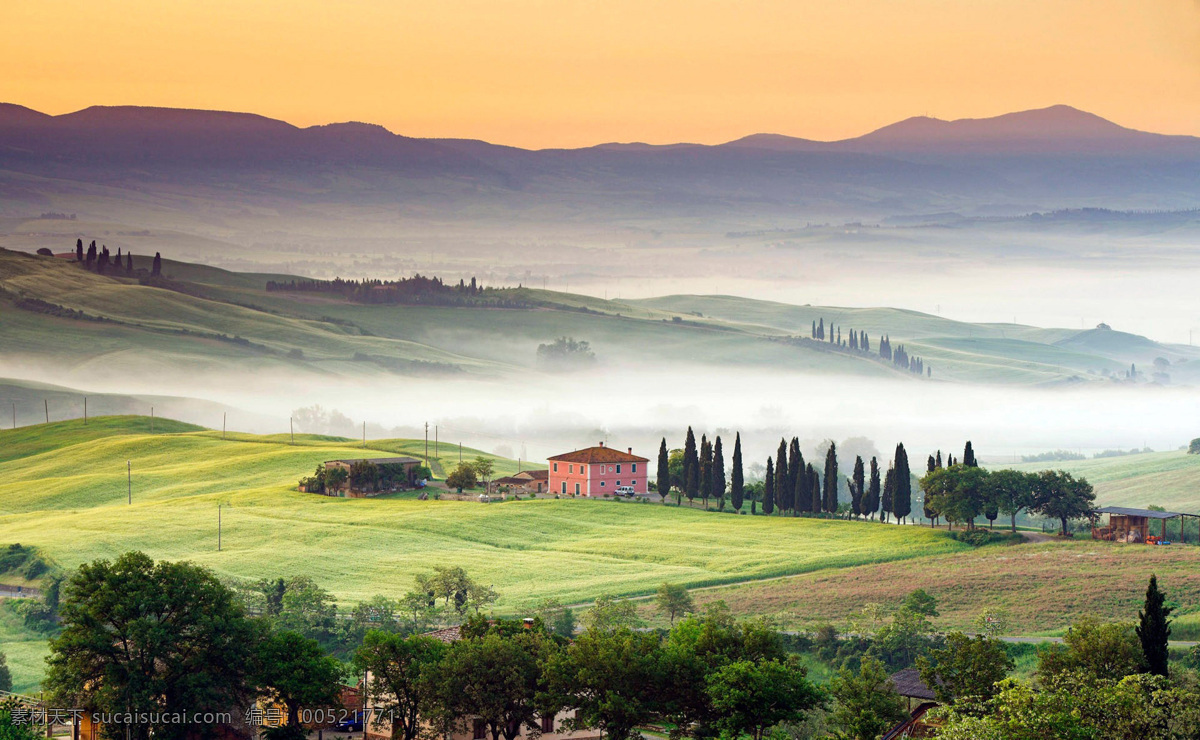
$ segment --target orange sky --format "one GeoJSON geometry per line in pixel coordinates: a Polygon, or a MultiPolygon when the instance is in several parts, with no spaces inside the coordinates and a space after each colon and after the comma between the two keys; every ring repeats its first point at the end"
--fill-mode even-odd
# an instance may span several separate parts
{"type": "Polygon", "coordinates": [[[0,99],[57,114],[96,104],[137,104],[253,111],[302,125],[348,120],[370,121],[413,136],[469,137],[530,147],[586,145],[605,141],[718,142],[763,130],[825,140],[853,136],[908,116],[975,117],[1066,102],[1138,129],[1200,135],[1200,0],[425,0],[7,0],[0,4],[0,99]]]}

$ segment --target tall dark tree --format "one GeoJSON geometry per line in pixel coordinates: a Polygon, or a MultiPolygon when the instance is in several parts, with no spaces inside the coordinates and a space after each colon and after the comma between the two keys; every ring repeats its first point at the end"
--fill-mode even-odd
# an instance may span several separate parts
{"type": "Polygon", "coordinates": [[[699,460],[695,437],[692,429],[689,425],[687,432],[684,449],[683,490],[690,502],[694,500],[698,494],[700,481],[699,460]]]}
{"type": "Polygon", "coordinates": [[[962,465],[969,467],[978,467],[978,463],[974,454],[972,442],[968,440],[965,445],[962,461],[962,465]]]}
{"type": "MultiPolygon", "coordinates": [[[[931,528],[936,525],[936,520],[939,515],[932,503],[930,496],[926,494],[922,496],[923,511],[923,515],[930,523],[931,528]]],[[[927,473],[931,473],[939,468],[940,452],[939,450],[937,460],[932,454],[928,456],[927,465],[927,473]]]]}
{"type": "Polygon", "coordinates": [[[943,463],[941,450],[939,449],[936,454],[935,461],[935,468],[943,468],[943,463]]]}
{"type": "Polygon", "coordinates": [[[854,517],[860,517],[863,513],[863,500],[865,485],[865,470],[864,463],[861,456],[856,456],[851,482],[851,511],[854,517]]]}
{"type": "Polygon", "coordinates": [[[881,500],[881,520],[887,522],[892,511],[893,500],[895,489],[895,476],[894,465],[890,465],[885,475],[881,500]]]}
{"type": "Polygon", "coordinates": [[[896,448],[895,455],[895,470],[893,494],[891,511],[902,524],[912,511],[912,496],[911,475],[908,457],[904,446],[901,442],[896,448]]]}
{"type": "Polygon", "coordinates": [[[838,466],[835,443],[831,440],[829,448],[826,455],[823,480],[823,507],[825,512],[836,513],[838,506],[838,466]]]}
{"type": "Polygon", "coordinates": [[[730,485],[731,503],[735,511],[740,511],[744,501],[744,482],[742,452],[739,431],[735,438],[735,446],[732,461],[732,467],[730,485]]]}
{"type": "Polygon", "coordinates": [[[796,471],[793,496],[794,512],[804,512],[811,511],[812,504],[806,465],[798,441],[794,439],[795,448],[794,450],[796,471]]]}
{"type": "Polygon", "coordinates": [[[770,515],[774,512],[775,484],[775,477],[774,462],[773,458],[768,457],[765,474],[762,498],[762,507],[764,515],[770,515]]]}
{"type": "Polygon", "coordinates": [[[872,456],[870,463],[870,475],[867,489],[864,495],[863,506],[863,514],[873,519],[881,504],[881,485],[879,468],[877,458],[872,456]]]}
{"type": "Polygon", "coordinates": [[[162,261],[160,253],[156,252],[154,258],[153,258],[151,274],[153,276],[160,276],[162,268],[162,261]]]}
{"type": "Polygon", "coordinates": [[[701,497],[704,503],[705,510],[708,508],[708,500],[713,489],[713,450],[711,444],[703,434],[700,450],[700,477],[701,497]]]}
{"type": "Polygon", "coordinates": [[[823,318],[821,318],[818,323],[817,334],[817,339],[824,339],[825,337],[823,318]]]}
{"type": "Polygon", "coordinates": [[[860,350],[864,352],[870,352],[870,347],[869,336],[865,333],[860,335],[860,350]]]}
{"type": "Polygon", "coordinates": [[[797,437],[793,437],[790,443],[788,451],[788,490],[784,498],[784,509],[793,513],[800,508],[797,496],[798,484],[803,476],[804,466],[803,456],[800,451],[799,441],[797,437]]]}
{"type": "Polygon", "coordinates": [[[1164,677],[1168,676],[1168,648],[1171,631],[1169,616],[1174,608],[1165,605],[1165,595],[1158,587],[1156,576],[1152,574],[1147,589],[1143,608],[1139,613],[1139,623],[1135,631],[1141,643],[1147,672],[1164,677]]]}
{"type": "Polygon", "coordinates": [[[97,257],[97,249],[95,240],[92,240],[89,245],[86,255],[86,265],[90,270],[93,266],[97,257]]]}
{"type": "Polygon", "coordinates": [[[82,262],[84,258],[83,242],[81,238],[78,238],[76,246],[76,262],[82,262]]]}
{"type": "Polygon", "coordinates": [[[788,448],[786,440],[781,438],[776,457],[775,474],[776,472],[775,499],[776,507],[781,514],[786,514],[792,507],[790,506],[794,488],[789,476],[788,448]]]}
{"type": "Polygon", "coordinates": [[[670,491],[671,483],[669,460],[669,454],[664,436],[661,441],[657,463],[657,487],[662,501],[664,502],[670,491]]]}
{"type": "Polygon", "coordinates": [[[125,270],[127,274],[133,274],[133,258],[131,252],[126,252],[126,259],[125,270]]]}
{"type": "Polygon", "coordinates": [[[723,502],[727,486],[727,481],[721,437],[717,435],[713,447],[713,483],[711,495],[719,499],[723,502]]]}
{"type": "Polygon", "coordinates": [[[811,338],[816,339],[817,337],[816,321],[814,320],[812,323],[811,334],[811,338]]]}
{"type": "Polygon", "coordinates": [[[811,462],[807,465],[808,487],[811,499],[811,511],[815,514],[819,514],[823,508],[822,491],[821,486],[820,475],[811,462]]]}

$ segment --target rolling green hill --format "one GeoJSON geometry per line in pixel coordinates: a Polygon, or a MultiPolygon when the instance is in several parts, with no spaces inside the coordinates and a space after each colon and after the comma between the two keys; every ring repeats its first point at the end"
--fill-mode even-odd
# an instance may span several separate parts
{"type": "Polygon", "coordinates": [[[1182,451],[1173,451],[1127,455],[1116,457],[1046,463],[1029,463],[1009,466],[1019,469],[1034,470],[1058,468],[1086,477],[1095,489],[1098,505],[1112,505],[1144,508],[1151,505],[1161,506],[1169,510],[1200,514],[1200,455],[1189,455],[1182,451]]]}
{"type": "MultiPolygon", "coordinates": [[[[136,371],[187,372],[284,371],[370,378],[384,374],[464,374],[502,376],[534,369],[537,346],[564,335],[590,342],[602,366],[660,367],[664,359],[699,364],[916,380],[870,354],[852,352],[805,339],[814,320],[867,332],[876,348],[881,334],[927,360],[936,381],[1050,385],[1120,376],[1133,356],[1147,369],[1158,355],[1173,363],[1164,377],[1192,378],[1199,354],[1192,348],[1161,345],[1121,332],[1081,332],[1014,325],[971,324],[901,309],[799,306],[723,296],[675,296],[635,301],[615,301],[527,288],[497,289],[486,295],[522,308],[363,304],[326,293],[266,291],[266,281],[291,279],[280,275],[240,273],[167,260],[161,282],[96,275],[67,260],[0,250],[0,343],[19,348],[20,359],[47,361],[74,371],[118,376],[136,371]]],[[[150,258],[138,257],[135,265],[144,270],[150,258]]]]}

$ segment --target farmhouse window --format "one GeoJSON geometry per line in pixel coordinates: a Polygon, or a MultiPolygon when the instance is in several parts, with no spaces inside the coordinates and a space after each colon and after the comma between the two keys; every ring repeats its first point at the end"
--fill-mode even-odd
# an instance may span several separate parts
{"type": "Polygon", "coordinates": [[[567,491],[567,483],[566,481],[562,481],[561,486],[561,493],[566,495],[567,491]]]}
{"type": "Polygon", "coordinates": [[[621,473],[621,466],[619,463],[616,467],[616,471],[618,474],[621,473]]]}
{"type": "Polygon", "coordinates": [[[473,720],[473,740],[486,740],[487,736],[487,729],[485,720],[477,718],[473,720]]]}
{"type": "Polygon", "coordinates": [[[616,484],[619,487],[621,485],[621,481],[617,479],[616,484]]]}
{"type": "Polygon", "coordinates": [[[571,464],[569,464],[568,467],[568,472],[570,473],[574,473],[574,466],[571,464]]]}
{"type": "Polygon", "coordinates": [[[631,472],[636,474],[637,470],[637,463],[631,463],[631,472]]]}
{"type": "Polygon", "coordinates": [[[556,462],[554,463],[553,464],[553,470],[554,472],[558,472],[558,463],[556,462]]]}
{"type": "Polygon", "coordinates": [[[554,732],[554,715],[544,716],[541,719],[541,732],[548,734],[554,732]]]}
{"type": "Polygon", "coordinates": [[[575,493],[576,495],[580,494],[580,484],[576,482],[575,487],[575,493]]]}
{"type": "Polygon", "coordinates": [[[600,484],[601,487],[604,487],[605,485],[605,481],[601,481],[600,484]]]}

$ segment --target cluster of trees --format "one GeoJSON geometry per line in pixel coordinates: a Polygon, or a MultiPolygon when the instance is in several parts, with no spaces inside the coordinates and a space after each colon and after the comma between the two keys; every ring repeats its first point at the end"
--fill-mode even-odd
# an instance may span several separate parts
{"type": "Polygon", "coordinates": [[[933,526],[937,519],[945,517],[950,527],[957,523],[973,529],[977,518],[984,516],[993,528],[996,519],[1002,514],[1010,517],[1011,531],[1016,532],[1016,518],[1021,512],[1026,511],[1060,521],[1062,535],[1068,535],[1070,520],[1088,517],[1093,509],[1095,498],[1092,486],[1084,479],[1060,470],[1049,470],[1033,473],[1005,469],[989,471],[979,467],[969,441],[961,463],[951,456],[946,467],[942,465],[941,452],[929,457],[926,475],[919,481],[924,494],[925,514],[933,526]]]}
{"type": "MultiPolygon", "coordinates": [[[[77,240],[75,250],[76,262],[100,274],[118,274],[135,275],[132,252],[128,252],[123,255],[120,248],[115,256],[110,253],[107,246],[103,245],[98,249],[95,240],[91,241],[85,252],[83,242],[81,238],[77,240]]],[[[151,276],[156,277],[161,276],[161,255],[156,253],[153,262],[151,276]]]]}
{"type": "Polygon", "coordinates": [[[549,343],[538,344],[536,355],[538,364],[547,369],[556,370],[572,370],[591,366],[595,364],[596,358],[595,354],[587,341],[578,341],[571,337],[560,337],[549,343]]]}
{"type": "MultiPolygon", "coordinates": [[[[842,337],[841,327],[836,327],[831,323],[827,334],[823,318],[812,323],[810,338],[820,341],[826,341],[838,347],[864,353],[871,352],[871,342],[867,333],[850,329],[845,341],[842,337]]],[[[922,375],[927,373],[931,376],[931,368],[927,371],[922,358],[909,355],[904,346],[900,345],[893,350],[889,335],[882,335],[878,341],[878,353],[880,358],[902,369],[906,369],[915,374],[922,375]]]]}
{"type": "Polygon", "coordinates": [[[492,460],[478,455],[473,461],[460,463],[447,477],[446,482],[448,487],[456,489],[460,493],[465,489],[473,488],[482,483],[486,488],[494,472],[494,464],[492,460]]]}
{"type": "Polygon", "coordinates": [[[266,291],[311,292],[336,294],[352,301],[371,304],[448,305],[483,304],[500,307],[527,307],[526,302],[493,296],[483,300],[485,293],[493,289],[486,289],[473,276],[469,282],[460,279],[459,284],[447,284],[440,278],[423,276],[418,273],[412,277],[395,280],[366,279],[360,280],[345,280],[339,277],[332,280],[308,280],[270,281],[266,283],[266,291]]]}
{"type": "MultiPolygon", "coordinates": [[[[668,452],[665,438],[661,440],[657,463],[657,490],[663,500],[669,495],[673,487],[677,493],[677,503],[681,503],[683,496],[691,503],[697,498],[701,498],[707,510],[710,497],[719,500],[719,509],[724,510],[726,490],[728,486],[722,442],[718,435],[712,442],[703,434],[698,447],[692,428],[688,426],[684,447],[668,452]]],[[[739,510],[742,506],[744,483],[741,466],[740,433],[735,442],[732,498],[735,510],[739,510]]]]}
{"type": "MultiPolygon", "coordinates": [[[[378,465],[368,460],[359,460],[351,463],[349,470],[336,466],[317,465],[313,475],[300,480],[298,484],[310,493],[324,493],[338,490],[348,483],[351,490],[364,491],[384,491],[407,485],[409,481],[404,467],[399,465],[378,465]]],[[[428,466],[418,466],[413,473],[416,478],[428,478],[432,475],[428,466]]]]}

